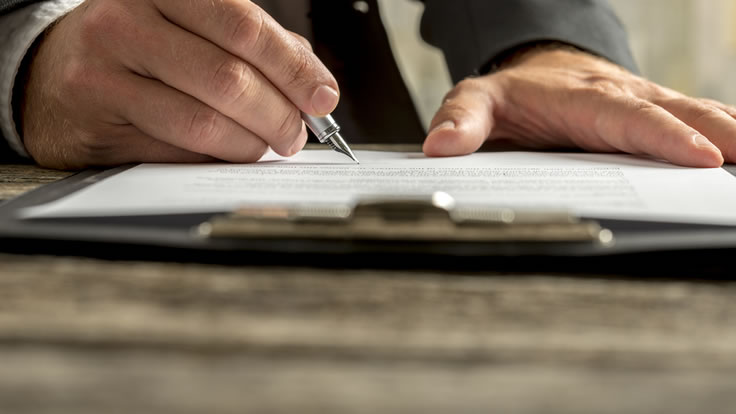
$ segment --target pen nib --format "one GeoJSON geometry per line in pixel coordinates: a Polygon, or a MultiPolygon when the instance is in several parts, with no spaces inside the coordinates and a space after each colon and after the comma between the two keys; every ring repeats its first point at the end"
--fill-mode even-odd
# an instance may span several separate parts
{"type": "Polygon", "coordinates": [[[339,133],[334,133],[331,137],[327,139],[326,143],[334,150],[349,157],[358,164],[360,163],[355,156],[345,141],[339,133]]]}

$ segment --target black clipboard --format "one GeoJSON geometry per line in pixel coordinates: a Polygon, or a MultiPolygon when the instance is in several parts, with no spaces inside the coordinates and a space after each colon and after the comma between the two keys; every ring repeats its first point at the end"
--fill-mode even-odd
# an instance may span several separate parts
{"type": "MultiPolygon", "coordinates": [[[[491,266],[497,269],[560,266],[566,271],[575,268],[590,270],[628,269],[633,265],[643,269],[718,269],[736,250],[736,227],[690,224],[599,220],[556,212],[520,215],[510,209],[483,211],[456,211],[437,201],[435,195],[426,199],[367,200],[347,210],[338,208],[333,211],[299,211],[279,209],[216,211],[207,214],[121,217],[48,219],[18,219],[19,210],[53,201],[131,168],[126,166],[109,170],[88,170],[45,186],[0,204],[0,252],[75,255],[117,259],[168,260],[219,263],[297,264],[337,266],[444,267],[491,266]]],[[[728,166],[727,170],[736,176],[736,166],[728,166]]]]}

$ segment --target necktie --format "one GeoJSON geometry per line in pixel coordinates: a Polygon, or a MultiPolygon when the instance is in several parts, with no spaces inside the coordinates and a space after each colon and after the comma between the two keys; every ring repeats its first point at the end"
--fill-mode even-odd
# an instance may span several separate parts
{"type": "Polygon", "coordinates": [[[358,2],[347,0],[312,0],[310,16],[312,20],[315,52],[336,77],[342,92],[340,104],[334,114],[349,143],[421,143],[425,132],[393,56],[388,38],[381,20],[377,0],[358,2]]]}

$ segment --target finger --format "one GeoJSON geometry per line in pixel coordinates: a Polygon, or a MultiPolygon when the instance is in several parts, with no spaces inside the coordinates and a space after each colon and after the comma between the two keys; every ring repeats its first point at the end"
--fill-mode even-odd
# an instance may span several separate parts
{"type": "MultiPolygon", "coordinates": [[[[659,103],[662,107],[687,124],[698,131],[703,135],[712,143],[719,148],[728,162],[732,162],[736,161],[736,119],[731,115],[720,108],[708,103],[685,97],[665,100],[659,103]]],[[[725,108],[725,105],[718,105],[721,106],[725,108]]]]}
{"type": "Polygon", "coordinates": [[[214,162],[218,160],[214,157],[189,151],[158,140],[140,132],[135,135],[128,136],[126,140],[128,151],[122,151],[117,155],[118,159],[113,159],[110,165],[119,165],[129,163],[199,163],[214,162]]]}
{"type": "Polygon", "coordinates": [[[452,156],[469,154],[478,150],[490,135],[494,124],[493,115],[493,101],[486,88],[477,84],[475,80],[467,80],[462,82],[448,94],[439,110],[431,122],[430,131],[424,143],[423,148],[424,153],[429,156],[452,156]]]}
{"type": "MultiPolygon", "coordinates": [[[[205,155],[192,152],[155,139],[145,134],[135,127],[131,125],[127,127],[117,127],[115,134],[115,146],[103,154],[95,154],[89,161],[88,165],[102,167],[134,163],[194,163],[215,162],[215,158],[205,155]]],[[[99,137],[100,140],[106,137],[99,137]]]]}
{"type": "Polygon", "coordinates": [[[303,112],[313,115],[322,116],[331,113],[338,103],[339,97],[337,82],[327,69],[315,55],[264,11],[252,2],[239,0],[199,1],[190,1],[182,8],[181,0],[152,0],[160,12],[168,19],[178,25],[206,39],[255,66],[303,112]]]}
{"type": "Polygon", "coordinates": [[[300,111],[253,66],[201,38],[168,23],[163,23],[158,29],[158,36],[142,44],[137,54],[147,58],[140,61],[141,71],[197,99],[230,118],[262,139],[278,153],[285,156],[292,156],[302,148],[298,145],[307,138],[301,134],[305,131],[300,111]]]}
{"type": "Polygon", "coordinates": [[[736,118],[736,107],[722,103],[722,102],[704,98],[701,98],[700,101],[706,104],[713,106],[722,110],[731,116],[731,117],[736,118]]]}
{"type": "Polygon", "coordinates": [[[647,101],[628,98],[624,100],[605,101],[604,107],[597,107],[599,113],[595,124],[598,135],[606,142],[620,150],[631,153],[647,154],[664,159],[679,165],[695,167],[717,167],[723,164],[724,159],[719,149],[696,130],[661,107],[647,101]]]}
{"type": "Polygon", "coordinates": [[[119,76],[118,95],[109,103],[126,120],[151,137],[191,152],[208,155],[225,161],[246,163],[258,161],[268,148],[266,143],[254,134],[219,112],[193,98],[158,81],[137,76],[133,74],[119,76]]]}
{"type": "Polygon", "coordinates": [[[295,32],[287,30],[288,33],[290,34],[306,48],[310,51],[313,51],[313,47],[310,42],[306,38],[299,34],[295,32]]]}

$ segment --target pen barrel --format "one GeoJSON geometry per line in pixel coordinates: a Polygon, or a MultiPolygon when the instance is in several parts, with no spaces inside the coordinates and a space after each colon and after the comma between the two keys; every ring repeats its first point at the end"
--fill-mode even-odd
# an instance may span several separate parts
{"type": "Polygon", "coordinates": [[[315,117],[302,113],[302,118],[307,126],[316,136],[320,143],[324,143],[332,136],[340,131],[340,127],[331,115],[328,115],[324,117],[315,117]]]}

